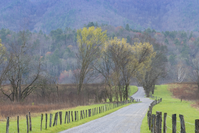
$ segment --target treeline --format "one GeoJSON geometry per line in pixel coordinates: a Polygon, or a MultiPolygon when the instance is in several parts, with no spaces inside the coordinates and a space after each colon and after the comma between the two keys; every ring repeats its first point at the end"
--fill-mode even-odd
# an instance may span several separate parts
{"type": "Polygon", "coordinates": [[[77,85],[76,89],[79,94],[86,84],[93,83],[101,83],[105,85],[106,95],[111,101],[111,97],[117,97],[117,99],[126,99],[128,96],[128,86],[133,82],[138,82],[145,88],[147,95],[155,90],[155,84],[167,82],[197,81],[197,62],[199,43],[198,32],[170,31],[158,32],[149,28],[143,31],[134,30],[130,28],[128,24],[124,27],[121,26],[115,27],[108,25],[98,25],[98,23],[91,22],[85,26],[86,28],[78,30],[68,28],[62,29],[57,29],[52,31],[48,34],[46,34],[41,31],[38,33],[31,32],[27,30],[23,31],[15,32],[5,29],[0,29],[0,37],[2,41],[1,46],[1,85],[10,84],[11,88],[8,90],[1,89],[3,94],[12,101],[19,101],[24,99],[32,93],[36,88],[40,88],[39,95],[44,96],[45,93],[49,93],[53,90],[55,93],[59,83],[71,83],[77,85]],[[154,52],[153,56],[145,55],[141,55],[144,49],[148,49],[154,52]],[[86,54],[90,49],[93,50],[86,54]],[[86,38],[82,38],[87,34],[86,38]],[[104,36],[96,36],[101,34],[104,36]],[[165,80],[157,80],[163,78],[165,80]],[[43,89],[48,87],[48,90],[43,89]],[[97,40],[92,38],[98,38],[97,40]],[[83,65],[80,63],[86,63],[83,65]],[[85,32],[83,36],[83,31],[85,32]]]}
{"type": "Polygon", "coordinates": [[[85,85],[91,83],[103,83],[106,97],[112,102],[114,96],[117,101],[128,100],[129,86],[134,79],[136,79],[143,85],[148,97],[150,92],[154,90],[154,86],[160,77],[165,74],[165,67],[166,57],[164,56],[166,47],[162,46],[153,39],[147,33],[142,35],[136,36],[131,40],[131,43],[127,43],[128,39],[124,38],[121,39],[116,37],[112,38],[106,31],[99,27],[89,26],[86,28],[80,29],[76,31],[66,28],[65,31],[58,29],[53,31],[48,35],[41,33],[34,33],[27,31],[13,32],[9,30],[3,29],[0,32],[3,43],[1,43],[0,61],[1,69],[0,81],[1,85],[1,91],[10,101],[16,101],[20,102],[25,100],[31,93],[39,91],[41,96],[45,98],[45,93],[50,93],[57,89],[60,82],[66,76],[69,81],[65,81],[75,84],[78,96],[84,88],[85,90],[85,85]],[[7,84],[11,86],[7,88],[2,86],[7,84]],[[152,81],[148,81],[148,79],[152,79],[152,81]]]}

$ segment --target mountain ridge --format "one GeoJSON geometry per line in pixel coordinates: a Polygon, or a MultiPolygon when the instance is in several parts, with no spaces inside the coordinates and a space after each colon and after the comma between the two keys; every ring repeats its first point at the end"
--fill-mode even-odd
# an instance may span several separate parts
{"type": "Polygon", "coordinates": [[[100,24],[106,24],[116,26],[124,26],[128,23],[132,29],[136,29],[141,30],[148,28],[150,28],[162,31],[169,30],[184,30],[199,31],[199,14],[198,16],[199,8],[199,4],[198,0],[192,0],[188,1],[182,0],[166,0],[162,1],[152,0],[148,1],[140,0],[74,0],[67,0],[69,1],[61,0],[50,0],[52,1],[44,0],[10,0],[9,2],[5,1],[0,3],[0,28],[8,28],[15,31],[23,29],[28,29],[32,31],[38,31],[42,30],[47,33],[54,29],[61,28],[69,27],[74,28],[82,28],[86,24],[90,22],[97,22],[100,24]]]}

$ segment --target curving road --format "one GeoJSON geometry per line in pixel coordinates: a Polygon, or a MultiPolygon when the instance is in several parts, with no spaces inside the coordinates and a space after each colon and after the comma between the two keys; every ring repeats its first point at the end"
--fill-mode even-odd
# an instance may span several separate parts
{"type": "Polygon", "coordinates": [[[61,133],[140,133],[140,129],[142,121],[148,109],[149,105],[149,104],[153,101],[148,98],[145,98],[145,94],[143,89],[142,87],[138,87],[138,92],[133,95],[132,97],[135,99],[139,99],[143,102],[135,104],[132,104],[126,107],[120,109],[110,114],[105,116],[89,122],[79,126],[60,132],[61,133]]]}

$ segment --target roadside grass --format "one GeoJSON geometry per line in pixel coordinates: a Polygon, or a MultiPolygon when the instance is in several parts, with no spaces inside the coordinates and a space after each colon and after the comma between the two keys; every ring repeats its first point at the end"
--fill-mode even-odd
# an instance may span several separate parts
{"type": "MultiPolygon", "coordinates": [[[[80,112],[80,110],[84,110],[93,108],[103,106],[106,104],[98,104],[87,106],[78,106],[78,107],[65,110],[60,110],[58,111],[62,111],[62,125],[59,125],[59,118],[58,121],[57,126],[55,126],[49,127],[49,114],[52,113],[53,115],[52,124],[54,120],[54,116],[57,111],[53,110],[55,111],[48,112],[48,128],[49,129],[45,130],[45,117],[43,118],[42,131],[42,132],[47,133],[53,133],[65,130],[82,124],[90,121],[101,117],[111,113],[117,110],[126,106],[130,105],[131,103],[124,105],[110,110],[106,111],[103,113],[98,114],[87,118],[85,118],[76,122],[72,122],[68,124],[64,124],[65,112],[66,111],[76,111],[80,112]]],[[[40,132],[41,117],[39,113],[36,117],[32,117],[32,133],[36,133],[40,132]]],[[[26,119],[23,117],[21,117],[19,121],[20,125],[19,123],[20,132],[22,133],[25,133],[26,131],[26,119]]],[[[13,133],[17,133],[17,124],[16,120],[12,120],[10,121],[9,132],[13,133]]],[[[6,122],[0,122],[0,133],[6,132],[6,122]]]]}
{"type": "Polygon", "coordinates": [[[63,131],[73,127],[81,125],[88,122],[104,116],[116,111],[119,109],[120,109],[127,106],[131,104],[132,103],[127,104],[113,109],[107,111],[103,113],[98,114],[91,117],[86,118],[81,120],[77,122],[74,122],[67,124],[58,125],[54,127],[50,128],[49,129],[44,131],[44,133],[53,133],[63,131]]]}
{"type": "MultiPolygon", "coordinates": [[[[72,122],[68,124],[64,124],[65,114],[66,111],[76,111],[80,112],[80,110],[84,110],[91,109],[97,107],[103,106],[106,104],[97,104],[85,106],[78,106],[74,108],[58,110],[54,110],[46,112],[43,112],[44,116],[43,119],[42,128],[42,133],[53,133],[58,132],[74,127],[85,123],[101,117],[111,113],[119,109],[129,105],[133,103],[130,103],[125,105],[117,107],[118,108],[111,109],[102,113],[89,117],[83,119],[75,122],[72,122]],[[52,127],[54,126],[49,127],[50,112],[51,113],[53,114],[52,125],[54,121],[55,112],[62,111],[62,125],[60,125],[59,121],[59,117],[58,120],[57,126],[52,127]],[[45,129],[45,113],[49,114],[48,115],[48,127],[46,131],[45,129]]],[[[32,124],[32,133],[36,133],[41,132],[40,130],[41,120],[41,114],[43,113],[35,113],[30,115],[33,117],[31,118],[32,124]]],[[[19,116],[19,128],[21,133],[23,133],[27,132],[26,121],[25,116],[19,116]]],[[[9,132],[13,133],[17,133],[17,122],[15,117],[12,117],[10,120],[9,128],[9,132]]],[[[2,133],[6,132],[6,122],[4,121],[0,121],[0,133],[2,133]]],[[[130,88],[134,90],[129,93],[133,95],[136,91],[137,92],[136,88],[138,87],[134,86],[130,88]]],[[[108,102],[107,104],[109,104],[108,102]]]]}
{"type": "MultiPolygon", "coordinates": [[[[180,123],[179,114],[185,115],[184,116],[186,131],[186,132],[191,133],[195,132],[195,119],[198,119],[199,117],[199,111],[191,106],[194,102],[192,101],[182,101],[182,103],[180,99],[177,99],[172,97],[172,93],[168,90],[169,85],[157,85],[157,90],[156,88],[154,96],[157,96],[159,99],[160,97],[162,98],[162,102],[158,104],[153,107],[153,114],[157,113],[155,112],[157,111],[162,112],[162,116],[165,114],[163,113],[167,113],[167,118],[166,122],[167,126],[167,132],[170,133],[172,132],[172,114],[177,114],[177,132],[180,132],[180,123]]],[[[146,114],[142,122],[141,129],[141,133],[150,133],[147,122],[147,116],[146,114]]],[[[162,121],[163,123],[163,120],[162,121]]]]}

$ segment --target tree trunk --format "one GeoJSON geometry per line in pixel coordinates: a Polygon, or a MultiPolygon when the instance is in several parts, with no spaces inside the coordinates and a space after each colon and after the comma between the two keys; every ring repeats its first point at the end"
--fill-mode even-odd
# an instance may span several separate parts
{"type": "Polygon", "coordinates": [[[127,101],[128,99],[128,90],[129,84],[126,84],[125,89],[125,95],[127,101]]]}
{"type": "Polygon", "coordinates": [[[20,101],[22,100],[21,91],[21,70],[19,68],[19,87],[18,98],[15,100],[20,101]]]}
{"type": "Polygon", "coordinates": [[[122,87],[123,86],[119,85],[119,91],[120,101],[122,101],[122,87]]]}
{"type": "Polygon", "coordinates": [[[199,82],[197,82],[198,91],[199,93],[199,82]]]}
{"type": "Polygon", "coordinates": [[[147,87],[144,88],[146,95],[146,97],[149,97],[150,89],[147,87]]]}
{"type": "Polygon", "coordinates": [[[151,89],[152,93],[153,94],[154,94],[155,86],[156,85],[152,85],[152,91],[151,89]]]}
{"type": "Polygon", "coordinates": [[[109,98],[109,102],[112,102],[112,93],[110,91],[109,98]]]}

